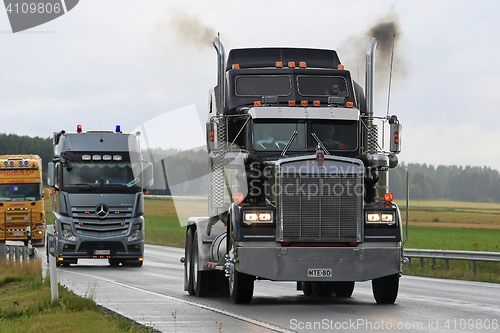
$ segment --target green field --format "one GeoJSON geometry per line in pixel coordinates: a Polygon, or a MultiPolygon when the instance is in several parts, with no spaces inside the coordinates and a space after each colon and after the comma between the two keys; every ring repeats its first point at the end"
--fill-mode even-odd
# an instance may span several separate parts
{"type": "Polygon", "coordinates": [[[408,242],[405,244],[405,248],[428,249],[459,250],[472,251],[500,252],[500,247],[499,243],[500,237],[500,230],[480,229],[456,228],[432,227],[427,227],[409,226],[408,242]]]}

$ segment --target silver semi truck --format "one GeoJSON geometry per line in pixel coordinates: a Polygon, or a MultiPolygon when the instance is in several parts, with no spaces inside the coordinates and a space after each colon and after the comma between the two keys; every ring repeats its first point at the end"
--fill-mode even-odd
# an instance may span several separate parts
{"type": "Polygon", "coordinates": [[[292,48],[256,48],[231,50],[226,61],[224,49],[219,39],[215,37],[214,46],[218,54],[218,85],[210,92],[207,128],[207,143],[210,165],[209,206],[208,217],[190,217],[186,233],[184,289],[191,295],[208,296],[217,293],[228,293],[234,303],[248,303],[252,299],[255,280],[296,281],[298,290],[309,296],[351,297],[356,281],[372,280],[373,293],[377,303],[394,303],[397,297],[403,257],[402,223],[399,209],[388,189],[388,171],[397,165],[400,148],[401,126],[396,116],[375,117],[373,113],[373,84],[376,38],[371,39],[367,49],[367,67],[365,92],[344,68],[335,50],[292,48]],[[390,129],[390,147],[387,152],[381,149],[378,138],[378,120],[390,129]]]}
{"type": "Polygon", "coordinates": [[[77,263],[79,258],[107,259],[111,266],[125,265],[141,267],[144,259],[144,190],[153,184],[151,164],[143,160],[139,142],[140,133],[122,133],[118,124],[115,131],[82,131],[82,127],[78,124],[77,131],[72,133],[63,131],[54,133],[53,142],[53,160],[48,166],[48,184],[53,187],[53,220],[56,239],[56,256],[59,267],[77,263]]]}

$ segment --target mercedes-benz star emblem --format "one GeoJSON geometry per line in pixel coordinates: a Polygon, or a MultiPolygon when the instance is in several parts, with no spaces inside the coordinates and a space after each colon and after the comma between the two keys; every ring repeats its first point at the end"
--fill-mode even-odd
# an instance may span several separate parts
{"type": "Polygon", "coordinates": [[[109,209],[107,205],[103,204],[99,204],[98,206],[97,204],[95,211],[96,215],[100,218],[105,218],[109,213],[109,209]]]}

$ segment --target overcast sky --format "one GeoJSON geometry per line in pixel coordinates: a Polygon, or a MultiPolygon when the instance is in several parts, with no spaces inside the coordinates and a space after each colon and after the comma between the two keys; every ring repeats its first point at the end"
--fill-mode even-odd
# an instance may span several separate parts
{"type": "MultiPolygon", "coordinates": [[[[371,28],[381,22],[393,22],[398,26],[391,97],[390,113],[398,116],[404,128],[400,161],[434,164],[488,166],[500,170],[500,132],[497,128],[500,121],[500,44],[497,39],[500,28],[500,1],[286,1],[250,1],[82,0],[74,9],[57,19],[24,32],[12,34],[6,11],[0,9],[0,37],[1,41],[0,68],[0,132],[46,137],[62,129],[74,131],[78,123],[85,129],[113,129],[118,122],[124,131],[131,131],[143,124],[154,124],[155,135],[162,131],[199,139],[206,117],[208,90],[216,84],[216,54],[210,42],[218,31],[227,52],[233,48],[272,46],[326,48],[338,50],[340,58],[355,79],[364,84],[364,63],[357,59],[363,59],[371,28]],[[178,130],[183,124],[165,113],[181,108],[186,111],[187,122],[198,134],[178,130]]],[[[376,114],[385,115],[387,109],[388,71],[378,75],[376,114]]],[[[378,54],[377,64],[391,60],[378,54]]],[[[186,140],[180,137],[172,142],[173,147],[186,140]]]]}

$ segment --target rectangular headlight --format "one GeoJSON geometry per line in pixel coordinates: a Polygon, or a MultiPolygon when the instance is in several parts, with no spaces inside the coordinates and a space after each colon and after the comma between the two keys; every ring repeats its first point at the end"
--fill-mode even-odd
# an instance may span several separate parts
{"type": "Polygon", "coordinates": [[[370,213],[368,214],[367,215],[367,222],[380,222],[381,218],[380,214],[378,213],[370,213]]]}
{"type": "Polygon", "coordinates": [[[256,213],[246,213],[245,212],[244,217],[245,222],[254,222],[258,220],[258,214],[256,213]]]}
{"type": "Polygon", "coordinates": [[[394,222],[394,215],[392,214],[382,214],[381,217],[382,222],[394,222]]]}
{"type": "Polygon", "coordinates": [[[259,221],[272,221],[272,214],[268,212],[264,212],[266,213],[259,213],[259,217],[258,215],[259,221]]]}

